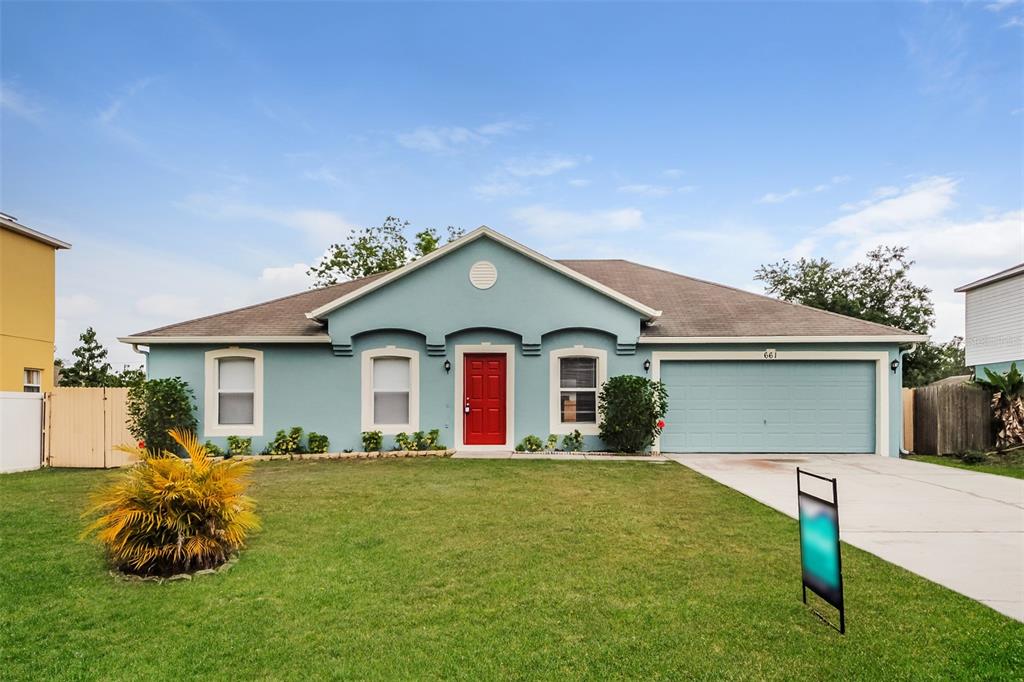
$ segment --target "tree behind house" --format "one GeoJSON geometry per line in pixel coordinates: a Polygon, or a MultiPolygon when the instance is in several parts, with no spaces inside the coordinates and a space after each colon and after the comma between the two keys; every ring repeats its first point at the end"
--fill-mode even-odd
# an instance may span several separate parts
{"type": "Polygon", "coordinates": [[[126,367],[121,373],[115,373],[107,360],[108,350],[96,339],[96,331],[90,326],[80,336],[80,345],[72,351],[75,361],[69,367],[59,360],[54,363],[58,371],[58,385],[64,387],[130,387],[144,381],[146,377],[144,369],[126,367]]]}
{"type": "MultiPolygon", "coordinates": [[[[916,285],[909,277],[909,271],[914,262],[908,258],[908,248],[879,246],[867,254],[866,261],[847,267],[839,267],[825,258],[812,259],[802,258],[795,262],[785,260],[756,269],[755,279],[765,282],[766,293],[788,301],[897,328],[918,334],[927,334],[934,324],[934,308],[928,287],[916,285]]],[[[956,337],[949,342],[940,344],[920,343],[913,354],[906,356],[903,377],[904,386],[919,386],[950,376],[966,373],[962,338],[956,337]]]]}
{"type": "Polygon", "coordinates": [[[316,278],[314,286],[319,287],[390,271],[398,268],[435,250],[445,243],[458,238],[465,232],[461,229],[449,225],[444,236],[436,228],[426,228],[413,234],[411,243],[406,235],[411,223],[389,215],[381,225],[359,229],[350,234],[344,242],[332,244],[322,259],[306,272],[316,278]]]}

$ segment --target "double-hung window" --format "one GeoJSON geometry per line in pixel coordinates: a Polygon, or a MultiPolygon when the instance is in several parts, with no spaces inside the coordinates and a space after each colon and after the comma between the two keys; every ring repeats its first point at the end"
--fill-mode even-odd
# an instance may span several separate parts
{"type": "Polygon", "coordinates": [[[396,434],[400,432],[413,432],[419,430],[419,376],[418,355],[416,351],[389,346],[385,348],[367,350],[362,353],[362,431],[380,431],[386,434],[396,434]]]}
{"type": "Polygon", "coordinates": [[[606,353],[602,350],[578,347],[551,351],[551,381],[552,399],[551,432],[565,434],[577,429],[584,434],[596,434],[598,430],[598,395],[606,376],[606,353]]]}
{"type": "Polygon", "coordinates": [[[247,436],[262,435],[263,356],[261,351],[237,348],[229,348],[206,352],[206,371],[204,432],[206,436],[221,436],[232,435],[247,436]]]}
{"type": "Polygon", "coordinates": [[[41,381],[42,369],[25,368],[23,371],[23,392],[30,393],[39,393],[41,390],[41,381]]]}

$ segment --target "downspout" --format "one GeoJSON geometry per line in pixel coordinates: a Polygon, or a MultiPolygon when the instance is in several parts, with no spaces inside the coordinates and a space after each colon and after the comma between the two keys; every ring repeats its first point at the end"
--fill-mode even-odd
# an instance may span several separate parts
{"type": "MultiPolygon", "coordinates": [[[[904,364],[904,359],[906,355],[911,354],[916,350],[918,344],[914,343],[907,348],[899,350],[899,357],[901,372],[901,377],[904,364]]],[[[912,453],[903,448],[901,443],[898,449],[901,458],[912,453]]],[[[902,413],[902,407],[901,409],[901,415],[902,413]]]]}
{"type": "Polygon", "coordinates": [[[148,378],[148,362],[149,350],[141,350],[140,345],[136,343],[131,344],[132,351],[143,355],[145,359],[145,368],[148,378]]]}

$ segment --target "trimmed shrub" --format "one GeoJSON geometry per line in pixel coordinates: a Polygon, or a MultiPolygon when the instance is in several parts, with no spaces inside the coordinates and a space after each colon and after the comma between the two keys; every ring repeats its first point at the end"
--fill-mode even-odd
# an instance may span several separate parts
{"type": "Polygon", "coordinates": [[[558,436],[550,433],[544,445],[544,449],[548,451],[553,451],[557,448],[558,440],[558,436]]]}
{"type": "Polygon", "coordinates": [[[111,564],[120,571],[145,576],[166,576],[215,567],[225,562],[231,554],[242,547],[249,532],[259,527],[252,500],[247,496],[249,463],[229,460],[215,462],[193,432],[174,431],[168,434],[174,444],[189,456],[189,460],[180,459],[173,450],[158,451],[124,445],[118,449],[140,458],[141,462],[122,473],[114,483],[96,492],[90,512],[98,515],[82,535],[95,535],[105,547],[111,564]]]}
{"type": "Polygon", "coordinates": [[[566,434],[562,440],[562,450],[570,452],[581,450],[583,443],[583,437],[579,430],[575,429],[571,434],[566,434]]]}
{"type": "Polygon", "coordinates": [[[197,427],[193,392],[186,382],[179,377],[152,379],[136,384],[129,389],[127,403],[128,429],[136,439],[143,442],[145,448],[157,452],[169,451],[179,453],[178,445],[169,435],[170,431],[175,429],[185,433],[195,431],[197,427]]]}
{"type": "Polygon", "coordinates": [[[544,444],[538,436],[532,434],[525,437],[516,447],[516,451],[521,452],[537,452],[543,450],[544,444]]]}
{"type": "Polygon", "coordinates": [[[247,456],[252,454],[252,437],[228,436],[227,439],[229,456],[247,456]]]}
{"type": "Polygon", "coordinates": [[[319,454],[328,452],[329,448],[329,438],[325,435],[319,434],[315,432],[309,432],[308,437],[308,449],[310,453],[319,454]]]}
{"type": "Polygon", "coordinates": [[[643,452],[650,447],[663,428],[668,405],[667,391],[661,382],[634,375],[620,375],[609,379],[602,387],[599,398],[600,420],[600,437],[609,448],[617,452],[643,452]]]}
{"type": "Polygon", "coordinates": [[[277,431],[275,437],[268,446],[269,454],[274,455],[289,455],[303,452],[302,442],[303,430],[301,427],[295,426],[288,431],[282,430],[277,431]]]}
{"type": "Polygon", "coordinates": [[[383,441],[383,433],[380,431],[364,431],[362,434],[362,443],[365,452],[378,452],[382,449],[383,441]]]}
{"type": "Polygon", "coordinates": [[[229,452],[227,453],[214,443],[208,439],[204,445],[204,447],[209,455],[215,457],[230,457],[231,453],[229,452]]]}

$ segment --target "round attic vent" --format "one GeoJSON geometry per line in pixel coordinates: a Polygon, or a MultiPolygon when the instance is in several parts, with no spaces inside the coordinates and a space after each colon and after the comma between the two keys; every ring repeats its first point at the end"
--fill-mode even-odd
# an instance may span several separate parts
{"type": "Polygon", "coordinates": [[[490,261],[478,261],[471,266],[469,273],[469,278],[472,285],[477,288],[483,290],[488,289],[495,284],[497,277],[497,272],[495,267],[490,261]]]}

